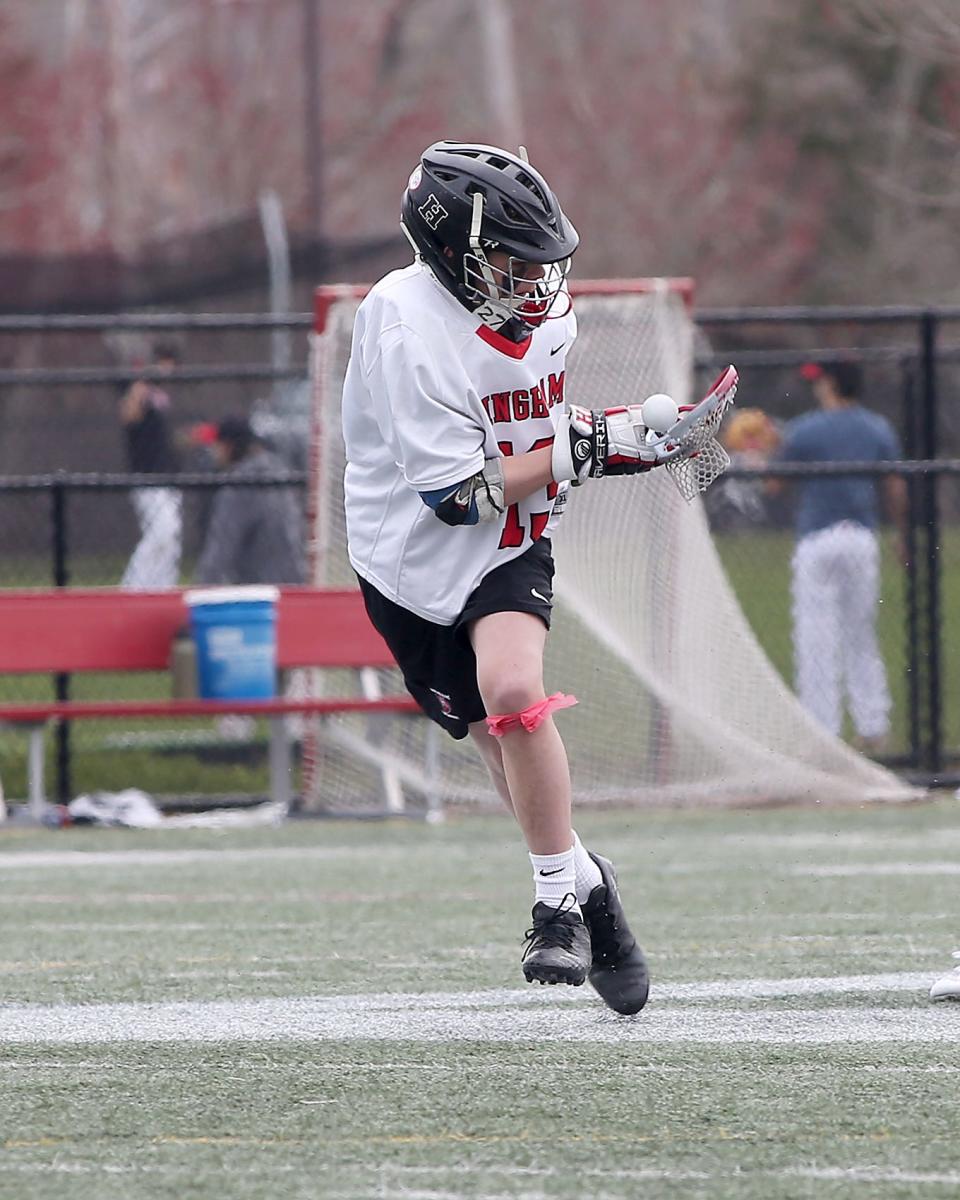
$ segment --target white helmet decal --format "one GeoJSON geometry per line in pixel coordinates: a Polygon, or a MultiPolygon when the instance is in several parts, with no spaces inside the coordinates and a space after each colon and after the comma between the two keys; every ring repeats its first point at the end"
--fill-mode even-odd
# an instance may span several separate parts
{"type": "Polygon", "coordinates": [[[436,231],[440,222],[448,216],[448,212],[441,204],[435,195],[431,193],[425,202],[417,209],[421,216],[430,229],[436,231]]]}

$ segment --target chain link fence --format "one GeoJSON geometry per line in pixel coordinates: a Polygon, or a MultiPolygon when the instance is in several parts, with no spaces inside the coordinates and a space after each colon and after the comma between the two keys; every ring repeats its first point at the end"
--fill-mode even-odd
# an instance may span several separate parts
{"type": "MultiPolygon", "coordinates": [[[[129,317],[0,318],[0,587],[120,586],[143,531],[137,509],[164,491],[175,496],[178,542],[176,582],[192,584],[213,493],[222,484],[190,430],[233,414],[246,415],[277,450],[287,473],[249,485],[292,488],[304,499],[309,396],[306,366],[308,315],[148,314],[129,317]],[[124,476],[123,442],[117,415],[119,397],[132,380],[151,375],[142,365],[160,337],[177,339],[181,365],[163,380],[171,394],[181,471],[171,476],[124,476]]],[[[736,409],[761,409],[778,427],[813,404],[799,369],[804,362],[855,357],[866,373],[865,404],[888,417],[900,434],[905,460],[892,468],[908,482],[910,500],[908,550],[904,555],[891,528],[881,529],[879,644],[892,698],[891,730],[884,745],[869,748],[875,757],[920,779],[953,780],[960,767],[960,694],[948,650],[956,641],[960,593],[960,408],[960,350],[953,340],[960,310],[859,310],[719,311],[698,314],[697,371],[702,384],[721,363],[736,362],[743,377],[736,409]]],[[[85,790],[137,786],[175,796],[266,792],[266,731],[195,721],[169,726],[90,721],[48,738],[51,776],[63,799],[85,790]]],[[[790,497],[770,499],[765,479],[841,469],[753,465],[735,458],[734,467],[707,495],[708,518],[731,583],[763,649],[788,682],[795,680],[790,564],[795,550],[790,497]]],[[[169,677],[131,676],[64,679],[0,679],[3,700],[169,696],[169,677]]],[[[0,730],[0,771],[9,795],[24,794],[23,737],[0,730]]],[[[153,519],[170,521],[170,506],[161,505],[153,519]]],[[[856,736],[848,717],[843,732],[851,741],[856,736]]]]}
{"type": "MultiPolygon", "coordinates": [[[[766,655],[792,686],[795,676],[792,562],[796,547],[789,499],[769,500],[765,484],[775,476],[794,482],[819,475],[894,473],[908,481],[911,521],[905,547],[891,526],[880,529],[880,577],[877,616],[878,641],[892,700],[890,731],[883,743],[866,747],[876,758],[908,772],[948,777],[960,760],[960,694],[948,651],[960,634],[960,461],[901,462],[882,472],[875,465],[783,466],[776,470],[736,466],[708,492],[707,509],[716,545],[734,591],[766,655]]],[[[7,537],[0,582],[3,587],[120,586],[140,533],[130,496],[176,490],[182,498],[182,546],[176,582],[191,584],[212,494],[221,483],[214,477],[62,476],[0,481],[0,520],[7,537]]],[[[81,722],[50,744],[51,770],[65,793],[124,785],[189,795],[221,791],[266,791],[266,729],[227,719],[219,722],[143,723],[141,729],[108,721],[81,722]]],[[[8,700],[155,698],[170,696],[173,676],[133,675],[44,679],[9,675],[0,681],[0,698],[8,700]]],[[[2,771],[7,790],[16,795],[22,784],[15,732],[0,733],[0,749],[11,762],[2,771]]],[[[251,482],[245,486],[291,488],[303,499],[307,480],[300,473],[251,482]]],[[[854,743],[858,735],[847,715],[842,734],[854,743]]]]}
{"type": "MultiPolygon", "coordinates": [[[[797,682],[795,560],[799,543],[793,529],[793,490],[809,479],[899,477],[905,481],[907,501],[905,536],[889,522],[878,529],[879,583],[876,623],[879,649],[892,701],[889,734],[864,748],[884,762],[920,779],[955,780],[960,762],[960,691],[949,652],[959,632],[960,566],[960,460],[902,461],[879,468],[877,464],[783,464],[775,468],[735,466],[707,493],[706,503],[715,543],[733,588],[762,648],[791,687],[797,682]],[[774,479],[785,485],[784,493],[771,500],[768,484],[774,479]]],[[[841,734],[856,745],[860,740],[846,710],[841,734]]],[[[850,588],[838,564],[836,586],[850,588]]],[[[833,582],[828,568],[824,583],[833,582]]]]}
{"type": "MultiPolygon", "coordinates": [[[[220,487],[293,491],[301,508],[306,498],[306,475],[298,471],[252,479],[218,478],[215,474],[162,476],[97,476],[67,475],[0,478],[0,523],[6,543],[0,562],[0,588],[44,588],[52,586],[121,587],[137,573],[139,548],[148,547],[145,562],[154,573],[165,559],[173,570],[173,579],[139,577],[138,586],[158,587],[193,583],[213,498],[220,487]]],[[[47,774],[62,802],[84,792],[139,787],[189,805],[208,802],[211,794],[228,801],[268,793],[268,723],[234,716],[216,720],[136,721],[108,719],[59,724],[47,747],[47,774]]],[[[49,677],[14,675],[0,676],[0,701],[163,699],[175,694],[177,671],[172,657],[170,674],[133,672],[49,677]]],[[[8,796],[24,796],[27,789],[24,733],[0,723],[0,776],[8,796]]]]}

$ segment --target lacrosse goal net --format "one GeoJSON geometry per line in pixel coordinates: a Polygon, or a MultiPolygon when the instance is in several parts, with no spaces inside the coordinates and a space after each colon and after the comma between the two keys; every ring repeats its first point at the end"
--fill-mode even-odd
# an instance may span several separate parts
{"type": "MultiPolygon", "coordinates": [[[[553,545],[557,566],[553,628],[547,642],[546,689],[576,694],[580,705],[558,719],[570,759],[577,804],[664,804],[902,797],[901,783],[820,729],[806,714],[760,648],[730,586],[714,547],[701,501],[685,502],[665,470],[641,477],[592,480],[574,491],[553,545]]],[[[470,740],[456,742],[424,720],[343,715],[310,727],[304,739],[304,809],[359,813],[442,804],[498,805],[470,740]]],[[[582,406],[604,408],[663,390],[683,404],[692,400],[694,330],[690,280],[634,280],[571,284],[580,332],[567,360],[566,394],[582,406]]],[[[342,493],[343,447],[340,431],[340,395],[361,288],[318,288],[312,354],[314,408],[310,521],[312,580],[316,586],[356,586],[347,556],[342,493]]],[[[359,682],[368,697],[403,689],[399,680],[367,671],[359,682]]],[[[345,687],[316,673],[310,686],[317,694],[345,687]]]]}

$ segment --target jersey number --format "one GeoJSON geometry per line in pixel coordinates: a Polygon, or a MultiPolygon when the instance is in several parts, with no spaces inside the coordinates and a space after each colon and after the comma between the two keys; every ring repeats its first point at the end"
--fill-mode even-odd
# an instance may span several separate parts
{"type": "MultiPolygon", "coordinates": [[[[515,503],[508,507],[505,525],[501,537],[498,549],[515,548],[522,545],[525,535],[525,529],[520,520],[519,505],[515,503]]],[[[541,537],[549,519],[550,510],[542,512],[530,513],[530,538],[533,543],[541,537]]],[[[513,443],[509,441],[498,441],[498,448],[505,457],[514,455],[513,443]]],[[[530,452],[552,445],[554,439],[549,437],[536,440],[529,448],[530,452]]],[[[558,492],[558,485],[552,481],[546,488],[547,500],[554,500],[558,492]]]]}

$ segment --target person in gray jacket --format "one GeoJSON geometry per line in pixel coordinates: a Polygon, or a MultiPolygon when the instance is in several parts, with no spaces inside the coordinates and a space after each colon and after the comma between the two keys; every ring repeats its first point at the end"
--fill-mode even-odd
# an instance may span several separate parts
{"type": "Polygon", "coordinates": [[[217,490],[212,504],[205,539],[195,573],[197,584],[301,584],[305,582],[303,521],[298,491],[290,487],[230,487],[230,479],[253,479],[286,473],[286,465],[257,438],[245,417],[226,417],[217,426],[212,448],[215,459],[226,475],[225,486],[217,490]]]}

